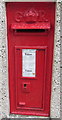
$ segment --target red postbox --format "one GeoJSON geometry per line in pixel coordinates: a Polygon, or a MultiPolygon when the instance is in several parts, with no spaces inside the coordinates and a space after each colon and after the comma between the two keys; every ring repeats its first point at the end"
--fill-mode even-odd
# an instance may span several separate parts
{"type": "Polygon", "coordinates": [[[9,83],[9,87],[10,105],[10,113],[16,114],[29,115],[49,116],[50,116],[50,106],[51,88],[52,70],[53,52],[54,42],[55,14],[55,2],[12,2],[13,3],[9,2],[11,3],[6,3],[7,15],[7,23],[8,41],[8,59],[9,83]]]}

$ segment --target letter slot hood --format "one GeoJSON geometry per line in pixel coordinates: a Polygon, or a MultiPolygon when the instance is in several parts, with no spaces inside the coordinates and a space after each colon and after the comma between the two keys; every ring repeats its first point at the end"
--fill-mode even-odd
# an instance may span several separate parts
{"type": "Polygon", "coordinates": [[[15,23],[11,24],[11,29],[15,30],[20,29],[41,29],[50,30],[51,27],[50,22],[39,22],[35,23],[15,23]]]}

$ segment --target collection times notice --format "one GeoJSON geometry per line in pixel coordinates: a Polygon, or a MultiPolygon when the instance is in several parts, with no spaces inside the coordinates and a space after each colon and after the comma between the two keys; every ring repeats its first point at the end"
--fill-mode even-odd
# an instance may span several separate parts
{"type": "Polygon", "coordinates": [[[22,76],[25,77],[35,77],[36,73],[35,74],[36,70],[36,49],[22,49],[22,76]]]}

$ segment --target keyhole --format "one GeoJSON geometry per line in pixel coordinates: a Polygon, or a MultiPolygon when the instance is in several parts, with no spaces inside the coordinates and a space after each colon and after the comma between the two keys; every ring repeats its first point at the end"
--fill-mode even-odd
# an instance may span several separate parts
{"type": "Polygon", "coordinates": [[[26,88],[27,84],[24,84],[24,88],[26,88]]]}

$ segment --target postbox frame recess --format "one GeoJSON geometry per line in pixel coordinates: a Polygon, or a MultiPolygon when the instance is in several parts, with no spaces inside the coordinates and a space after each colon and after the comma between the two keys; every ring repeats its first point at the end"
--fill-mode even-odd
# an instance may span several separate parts
{"type": "Polygon", "coordinates": [[[7,19],[8,47],[8,64],[9,84],[9,88],[10,108],[10,113],[13,114],[29,115],[46,116],[50,116],[50,105],[51,97],[52,71],[53,60],[54,40],[55,20],[55,2],[7,2],[6,5],[7,19]]]}

